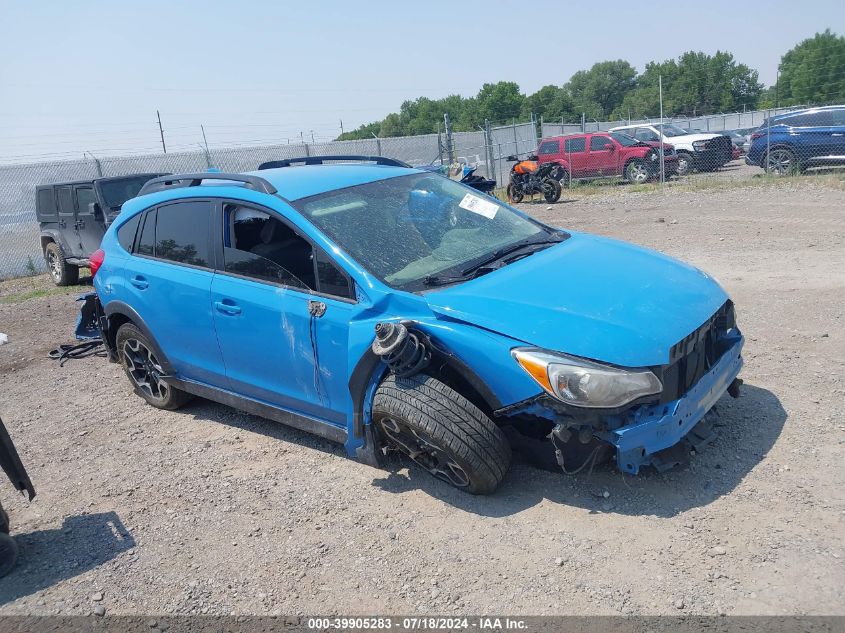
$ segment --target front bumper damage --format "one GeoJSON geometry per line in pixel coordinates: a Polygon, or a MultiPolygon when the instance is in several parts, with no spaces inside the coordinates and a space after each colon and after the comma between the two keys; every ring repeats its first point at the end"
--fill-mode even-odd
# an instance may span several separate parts
{"type": "MultiPolygon", "coordinates": [[[[614,452],[618,469],[636,475],[643,466],[652,466],[661,472],[686,461],[690,447],[697,447],[714,437],[704,417],[726,392],[738,398],[741,381],[738,376],[743,364],[741,353],[744,339],[737,329],[733,329],[719,337],[719,344],[724,351],[681,396],[674,399],[635,404],[619,411],[567,408],[546,394],[499,410],[496,415],[512,419],[514,429],[518,429],[529,419],[542,419],[554,425],[546,440],[524,443],[534,451],[554,451],[556,463],[566,472],[577,472],[581,463],[572,461],[570,449],[580,444],[590,456],[597,443],[614,452]],[[564,463],[567,452],[570,456],[564,463]]],[[[538,459],[534,463],[549,463],[549,459],[538,459]]]]}
{"type": "Polygon", "coordinates": [[[729,390],[738,395],[738,376],[743,364],[741,353],[743,339],[740,335],[736,341],[717,362],[683,397],[668,403],[639,406],[620,416],[614,416],[607,421],[612,429],[596,435],[615,447],[617,466],[624,472],[636,474],[643,465],[653,465],[661,469],[667,458],[660,453],[677,445],[699,424],[717,401],[729,390]]]}

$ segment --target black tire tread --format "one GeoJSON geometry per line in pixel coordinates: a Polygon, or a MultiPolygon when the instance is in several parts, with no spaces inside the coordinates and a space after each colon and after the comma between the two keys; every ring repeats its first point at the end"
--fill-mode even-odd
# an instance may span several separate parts
{"type": "MultiPolygon", "coordinates": [[[[168,396],[163,402],[158,402],[150,399],[137,389],[134,391],[150,405],[157,408],[167,410],[175,410],[180,408],[193,399],[193,395],[172,386],[168,385],[169,389],[168,396]]],[[[134,338],[138,340],[149,349],[155,349],[149,340],[138,327],[131,323],[124,323],[118,330],[116,336],[116,346],[121,363],[130,382],[134,386],[125,365],[121,351],[123,341],[127,338],[134,338]]]]}
{"type": "Polygon", "coordinates": [[[454,454],[470,476],[471,484],[467,490],[474,494],[488,494],[494,491],[505,475],[510,464],[511,452],[507,439],[493,421],[468,400],[445,384],[430,376],[420,374],[406,378],[398,378],[393,375],[388,376],[375,393],[373,404],[374,419],[379,412],[400,417],[412,425],[416,426],[454,454]]]}
{"type": "Polygon", "coordinates": [[[79,268],[73,265],[67,263],[64,254],[60,245],[55,242],[49,242],[45,248],[45,260],[47,251],[51,251],[55,253],[62,267],[62,278],[58,281],[53,278],[57,286],[67,286],[77,284],[79,279],[79,268]]]}

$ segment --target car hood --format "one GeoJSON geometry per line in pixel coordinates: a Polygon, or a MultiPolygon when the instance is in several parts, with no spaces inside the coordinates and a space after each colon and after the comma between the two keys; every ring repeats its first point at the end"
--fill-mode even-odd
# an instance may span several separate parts
{"type": "Polygon", "coordinates": [[[473,280],[426,294],[426,302],[437,315],[487,329],[534,346],[627,367],[640,367],[668,364],[671,347],[700,326],[724,304],[728,297],[716,281],[696,268],[655,252],[622,242],[573,232],[568,240],[473,280]]]}
{"type": "Polygon", "coordinates": [[[677,144],[678,142],[689,143],[695,142],[701,140],[709,140],[723,135],[714,133],[713,133],[691,133],[691,134],[669,137],[665,137],[665,143],[673,143],[677,144]]]}

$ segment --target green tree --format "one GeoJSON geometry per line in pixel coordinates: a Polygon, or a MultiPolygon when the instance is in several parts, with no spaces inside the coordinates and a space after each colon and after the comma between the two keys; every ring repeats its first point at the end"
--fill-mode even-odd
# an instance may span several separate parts
{"type": "Polygon", "coordinates": [[[631,64],[623,60],[597,62],[590,69],[576,72],[565,86],[573,102],[576,112],[585,113],[588,118],[600,119],[608,116],[620,106],[626,94],[636,86],[637,73],[631,64]]]}
{"type": "Polygon", "coordinates": [[[817,33],[814,37],[804,40],[781,57],[779,80],[776,87],[776,99],[780,105],[811,104],[820,104],[845,101],[845,37],[839,36],[827,29],[824,33],[817,33]]]}
{"type": "Polygon", "coordinates": [[[523,102],[525,98],[515,82],[500,81],[494,84],[487,83],[483,85],[476,98],[478,106],[478,115],[483,119],[487,119],[492,123],[504,123],[520,116],[523,102]]]}
{"type": "Polygon", "coordinates": [[[535,93],[526,97],[523,102],[520,117],[523,121],[529,119],[532,113],[549,121],[565,120],[572,121],[577,117],[572,99],[566,90],[561,87],[553,85],[548,85],[543,87],[535,93]]]}

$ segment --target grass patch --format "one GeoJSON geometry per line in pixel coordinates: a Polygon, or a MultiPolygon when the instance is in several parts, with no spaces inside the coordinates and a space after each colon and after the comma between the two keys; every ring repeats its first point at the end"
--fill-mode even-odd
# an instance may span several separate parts
{"type": "Polygon", "coordinates": [[[92,290],[90,286],[75,285],[77,286],[39,288],[23,292],[7,295],[0,298],[0,304],[19,304],[34,299],[51,296],[73,294],[79,292],[84,292],[92,290]]]}

